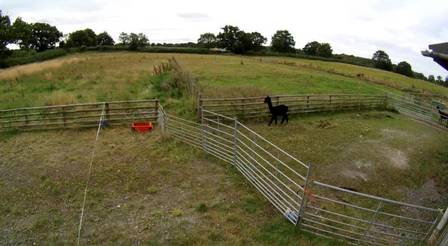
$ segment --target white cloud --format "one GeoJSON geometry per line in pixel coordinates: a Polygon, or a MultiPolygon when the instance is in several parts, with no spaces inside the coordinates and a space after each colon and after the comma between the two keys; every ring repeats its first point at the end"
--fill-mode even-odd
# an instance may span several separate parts
{"type": "Polygon", "coordinates": [[[295,38],[297,47],[301,48],[308,42],[314,40],[331,43],[336,53],[344,53],[370,57],[378,49],[383,49],[389,54],[394,62],[405,60],[410,62],[415,70],[430,74],[447,75],[445,71],[430,59],[420,55],[420,51],[426,49],[428,44],[448,41],[448,30],[447,21],[448,5],[445,0],[409,0],[397,1],[375,0],[343,0],[339,1],[321,0],[306,1],[300,0],[254,1],[229,0],[219,3],[202,0],[183,1],[179,0],[159,1],[129,0],[125,2],[116,0],[70,0],[60,1],[43,0],[39,1],[29,0],[0,0],[0,7],[13,17],[21,16],[24,20],[31,21],[45,20],[56,26],[65,33],[89,27],[98,32],[107,31],[116,39],[121,31],[132,32],[142,32],[148,35],[152,42],[179,42],[196,41],[202,32],[219,32],[221,27],[227,24],[236,25],[247,31],[258,31],[269,39],[279,29],[288,29],[295,38]]]}

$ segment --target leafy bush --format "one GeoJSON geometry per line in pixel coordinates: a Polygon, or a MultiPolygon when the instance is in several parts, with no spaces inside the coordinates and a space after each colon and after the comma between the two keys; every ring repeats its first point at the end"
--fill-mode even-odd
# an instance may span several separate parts
{"type": "Polygon", "coordinates": [[[50,49],[52,50],[47,50],[42,52],[38,52],[36,53],[30,52],[31,55],[23,56],[12,56],[8,58],[1,61],[0,62],[0,67],[3,68],[19,65],[25,64],[47,60],[63,56],[67,54],[67,51],[63,49],[50,49]]]}

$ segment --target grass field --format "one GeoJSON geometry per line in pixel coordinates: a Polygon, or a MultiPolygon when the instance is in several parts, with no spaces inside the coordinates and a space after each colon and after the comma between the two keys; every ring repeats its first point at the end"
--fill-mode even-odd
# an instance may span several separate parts
{"type": "Polygon", "coordinates": [[[410,90],[448,95],[448,89],[422,81],[380,70],[356,66],[346,64],[277,57],[248,57],[213,55],[173,54],[158,54],[118,52],[114,53],[82,53],[40,63],[21,66],[0,70],[0,108],[7,108],[29,106],[59,104],[63,103],[152,98],[154,94],[150,87],[150,83],[153,66],[174,56],[186,70],[191,71],[198,79],[205,96],[213,97],[276,94],[333,93],[383,93],[390,92],[397,93],[410,90]]]}
{"type": "MultiPolygon", "coordinates": [[[[334,244],[298,232],[250,187],[234,169],[183,144],[161,139],[156,132],[146,135],[135,135],[126,127],[102,131],[94,166],[87,202],[81,244],[104,244],[195,245],[217,244],[232,245],[298,245],[330,245],[334,244]]],[[[95,130],[46,132],[16,135],[0,142],[0,191],[2,198],[0,205],[0,241],[6,244],[71,244],[76,241],[77,229],[91,149],[95,135],[95,130]]]]}
{"type": "MultiPolygon", "coordinates": [[[[156,132],[149,135],[134,135],[128,128],[105,129],[101,135],[88,198],[82,244],[163,244],[186,245],[192,244],[249,245],[331,245],[338,243],[322,240],[300,232],[290,224],[232,168],[185,145],[171,140],[160,139],[156,132]]],[[[336,93],[377,93],[415,91],[448,95],[448,89],[388,72],[345,64],[287,58],[115,52],[111,53],[84,53],[44,62],[0,70],[0,108],[61,104],[79,102],[152,98],[159,94],[151,86],[153,66],[174,56],[184,69],[197,78],[205,97],[259,96],[269,94],[336,93]]],[[[313,178],[336,185],[353,188],[359,191],[434,207],[446,205],[448,151],[446,134],[392,112],[335,113],[293,117],[287,126],[266,127],[266,122],[248,122],[249,126],[303,161],[313,163],[313,178]]],[[[0,134],[0,190],[3,200],[0,205],[0,240],[9,244],[69,244],[75,241],[89,157],[95,135],[94,130],[77,131],[14,133],[0,134]]],[[[169,112],[192,114],[187,98],[165,98],[164,103],[169,112]]]]}

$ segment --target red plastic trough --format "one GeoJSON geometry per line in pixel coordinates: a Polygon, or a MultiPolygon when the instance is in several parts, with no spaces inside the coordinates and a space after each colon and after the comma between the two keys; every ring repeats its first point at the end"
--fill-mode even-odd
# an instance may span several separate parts
{"type": "Polygon", "coordinates": [[[138,132],[143,133],[151,131],[153,128],[152,122],[133,122],[132,125],[133,130],[137,131],[138,132]]]}

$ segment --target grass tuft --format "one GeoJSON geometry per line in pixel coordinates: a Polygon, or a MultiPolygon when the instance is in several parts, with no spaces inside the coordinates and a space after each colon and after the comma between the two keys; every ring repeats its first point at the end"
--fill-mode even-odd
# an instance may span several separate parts
{"type": "Polygon", "coordinates": [[[183,211],[179,208],[176,208],[170,211],[171,216],[175,217],[179,217],[183,215],[183,211]]]}
{"type": "Polygon", "coordinates": [[[76,103],[76,99],[74,95],[73,94],[61,91],[55,91],[48,96],[45,102],[46,107],[47,106],[58,105],[63,105],[76,103]]]}
{"type": "Polygon", "coordinates": [[[196,211],[202,213],[204,213],[208,211],[208,208],[206,204],[202,203],[201,203],[196,207],[196,211]]]}

